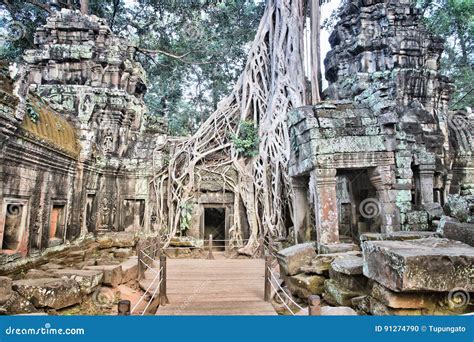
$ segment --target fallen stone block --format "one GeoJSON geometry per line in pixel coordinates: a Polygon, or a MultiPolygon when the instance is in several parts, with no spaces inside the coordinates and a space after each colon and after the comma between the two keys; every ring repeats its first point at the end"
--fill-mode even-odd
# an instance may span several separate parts
{"type": "Polygon", "coordinates": [[[0,304],[0,314],[16,315],[17,314],[26,314],[40,312],[33,305],[31,302],[26,299],[16,292],[12,291],[10,295],[0,304]]]}
{"type": "Polygon", "coordinates": [[[301,267],[301,271],[306,273],[313,274],[325,274],[330,268],[333,261],[337,258],[343,258],[353,256],[358,256],[362,254],[358,251],[351,251],[349,252],[338,253],[324,254],[319,254],[314,257],[309,264],[301,267]]]}
{"type": "Polygon", "coordinates": [[[324,282],[326,278],[321,276],[315,275],[308,275],[304,273],[303,273],[287,277],[286,285],[291,292],[296,296],[306,301],[310,295],[322,294],[324,290],[324,282]]]}
{"type": "Polygon", "coordinates": [[[467,244],[474,247],[474,223],[462,223],[452,220],[448,220],[444,218],[440,222],[437,231],[439,233],[444,237],[453,240],[459,241],[467,244]]]}
{"type": "Polygon", "coordinates": [[[316,255],[315,246],[311,243],[305,243],[292,246],[279,251],[277,254],[277,258],[280,266],[280,272],[287,276],[295,275],[301,272],[300,270],[301,266],[308,264],[316,255]]]}
{"type": "Polygon", "coordinates": [[[0,276],[0,304],[6,302],[11,296],[13,292],[12,287],[12,280],[11,278],[2,276],[1,278],[0,276]]]}
{"type": "Polygon", "coordinates": [[[113,232],[111,233],[109,232],[97,237],[97,242],[100,248],[105,249],[103,248],[122,247],[132,247],[136,245],[138,239],[133,232],[113,232]]]}
{"type": "Polygon", "coordinates": [[[113,286],[111,287],[116,287],[122,283],[122,269],[120,265],[98,265],[96,266],[88,266],[84,269],[88,270],[101,271],[103,272],[103,279],[102,281],[104,285],[113,286]]]}
{"type": "Polygon", "coordinates": [[[13,289],[30,302],[37,308],[47,308],[60,309],[77,304],[81,301],[81,293],[79,285],[77,282],[71,279],[57,278],[45,278],[41,279],[26,279],[15,281],[13,283],[13,289]]]}
{"type": "Polygon", "coordinates": [[[344,257],[337,258],[332,262],[331,266],[334,271],[348,275],[361,275],[363,271],[363,257],[349,255],[344,257]]]}
{"type": "Polygon", "coordinates": [[[440,237],[439,233],[435,232],[425,231],[396,231],[398,232],[386,233],[365,233],[360,236],[361,243],[368,241],[384,241],[388,240],[399,241],[413,240],[418,239],[434,237],[440,237]]]}
{"type": "Polygon", "coordinates": [[[352,305],[352,298],[360,296],[365,294],[359,291],[354,291],[345,288],[332,279],[330,279],[325,281],[325,289],[328,294],[330,294],[337,304],[343,306],[348,306],[352,305]]]}
{"type": "Polygon", "coordinates": [[[318,250],[320,254],[326,254],[341,253],[353,251],[358,251],[359,247],[355,244],[351,243],[329,243],[327,244],[318,244],[318,250]]]}
{"type": "Polygon", "coordinates": [[[448,292],[453,289],[460,288],[470,292],[474,291],[474,284],[471,280],[474,276],[474,248],[460,242],[446,239],[434,238],[427,238],[407,241],[367,241],[363,243],[363,252],[364,262],[363,273],[367,277],[394,291],[402,292],[409,291],[429,291],[448,292]]]}
{"type": "Polygon", "coordinates": [[[349,275],[339,272],[335,271],[333,267],[329,271],[329,277],[344,288],[351,291],[360,292],[367,292],[367,288],[368,278],[362,275],[349,275]]]}
{"type": "Polygon", "coordinates": [[[57,270],[53,271],[53,274],[58,277],[72,279],[78,283],[83,294],[89,294],[93,292],[101,285],[103,277],[103,271],[87,270],[82,270],[64,269],[62,270],[57,270]]]}
{"type": "Polygon", "coordinates": [[[135,258],[131,258],[121,263],[120,265],[122,269],[122,283],[128,283],[129,281],[136,280],[138,277],[138,260],[135,256],[135,258]]]}
{"type": "Polygon", "coordinates": [[[423,311],[420,309],[397,309],[389,307],[372,297],[369,297],[370,313],[377,316],[392,315],[415,316],[423,315],[423,311]]]}
{"type": "Polygon", "coordinates": [[[114,256],[115,258],[124,259],[129,257],[132,253],[132,248],[118,248],[114,250],[114,256]]]}
{"type": "Polygon", "coordinates": [[[415,292],[417,293],[400,293],[394,292],[388,289],[377,283],[374,283],[372,289],[371,296],[383,304],[389,307],[397,309],[413,309],[434,308],[437,303],[437,299],[435,294],[423,293],[415,292]]]}
{"type": "Polygon", "coordinates": [[[27,271],[24,276],[25,279],[32,279],[49,278],[54,277],[50,272],[39,269],[31,269],[27,271]]]}

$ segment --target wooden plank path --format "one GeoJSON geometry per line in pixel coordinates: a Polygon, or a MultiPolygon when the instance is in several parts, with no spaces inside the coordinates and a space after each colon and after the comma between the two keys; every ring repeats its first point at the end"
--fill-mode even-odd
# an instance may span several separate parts
{"type": "Polygon", "coordinates": [[[199,259],[167,259],[167,293],[170,303],[165,306],[160,306],[156,314],[161,315],[277,315],[272,305],[263,300],[264,293],[264,272],[265,262],[261,259],[226,259],[217,255],[215,260],[199,259]]]}

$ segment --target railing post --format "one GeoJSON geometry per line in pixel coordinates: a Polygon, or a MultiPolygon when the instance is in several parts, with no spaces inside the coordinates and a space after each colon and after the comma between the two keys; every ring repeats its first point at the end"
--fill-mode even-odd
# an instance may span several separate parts
{"type": "Polygon", "coordinates": [[[308,299],[308,315],[313,316],[320,316],[321,314],[321,304],[320,297],[317,295],[310,295],[308,299]]]}
{"type": "Polygon", "coordinates": [[[271,262],[271,256],[266,254],[265,259],[265,276],[264,295],[264,299],[266,302],[270,302],[271,296],[271,282],[270,284],[271,278],[270,280],[271,274],[270,268],[271,262]]]}
{"type": "Polygon", "coordinates": [[[169,303],[169,302],[166,291],[167,286],[166,285],[167,275],[166,256],[161,254],[160,259],[160,267],[161,271],[160,276],[160,294],[159,292],[160,300],[160,305],[165,305],[169,303]]]}
{"type": "Polygon", "coordinates": [[[138,242],[137,245],[137,249],[138,267],[138,280],[144,279],[145,277],[145,267],[143,263],[143,254],[142,252],[143,244],[142,242],[138,242]]]}
{"type": "Polygon", "coordinates": [[[130,300],[120,300],[118,304],[118,315],[121,316],[126,316],[131,314],[131,304],[130,300]]]}
{"type": "Polygon", "coordinates": [[[213,252],[212,253],[213,245],[213,238],[212,234],[210,235],[209,236],[209,245],[208,243],[209,252],[208,259],[214,259],[213,252]]]}
{"type": "Polygon", "coordinates": [[[261,258],[265,258],[265,246],[264,244],[265,242],[263,238],[261,238],[259,242],[260,254],[261,258]]]}

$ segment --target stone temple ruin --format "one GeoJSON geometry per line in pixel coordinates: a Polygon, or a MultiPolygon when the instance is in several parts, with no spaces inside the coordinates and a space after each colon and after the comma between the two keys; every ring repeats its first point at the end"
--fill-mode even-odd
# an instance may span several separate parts
{"type": "MultiPolygon", "coordinates": [[[[406,0],[348,0],[330,39],[332,49],[325,61],[328,86],[323,103],[294,109],[287,115],[292,157],[288,168],[293,181],[294,203],[292,222],[294,235],[275,242],[282,281],[296,300],[305,301],[310,294],[319,294],[330,305],[351,307],[364,314],[457,314],[473,310],[471,305],[455,306],[447,299],[455,289],[473,293],[474,261],[474,168],[471,112],[449,112],[448,103],[453,84],[438,72],[442,43],[422,27],[420,12],[406,0]]],[[[80,303],[80,297],[89,295],[101,284],[112,287],[135,282],[137,267],[133,248],[143,236],[159,234],[156,190],[151,182],[156,171],[165,169],[165,154],[170,145],[165,118],[149,121],[143,98],[147,88],[146,73],[135,57],[138,48],[113,34],[103,19],[64,9],[53,14],[35,33],[35,49],[27,51],[17,75],[12,77],[7,65],[1,65],[0,82],[0,207],[0,274],[10,276],[0,279],[0,312],[11,314],[37,311],[46,308],[58,310],[80,303]],[[42,298],[36,306],[27,300],[34,288],[58,288],[56,298],[42,298]]],[[[234,214],[233,198],[215,176],[202,174],[197,210],[193,212],[188,237],[201,241],[218,227],[221,240],[227,240],[231,218],[234,214]]],[[[196,246],[185,239],[174,243],[188,252],[196,246]]]]}

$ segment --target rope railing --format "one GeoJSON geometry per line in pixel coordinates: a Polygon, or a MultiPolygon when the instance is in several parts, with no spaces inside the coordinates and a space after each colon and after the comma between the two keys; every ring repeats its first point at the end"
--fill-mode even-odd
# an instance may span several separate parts
{"type": "Polygon", "coordinates": [[[142,315],[144,315],[149,306],[149,305],[153,300],[156,294],[157,290],[161,284],[163,280],[163,278],[159,276],[162,274],[163,268],[162,266],[159,271],[156,274],[152,281],[149,285],[146,290],[134,306],[131,311],[132,315],[134,313],[136,309],[145,298],[146,296],[150,291],[150,290],[157,280],[159,278],[159,282],[155,289],[155,290],[145,309],[144,311],[143,309],[142,315]]]}
{"type": "MultiPolygon", "coordinates": [[[[273,290],[284,306],[291,315],[296,315],[297,311],[291,308],[291,303],[297,309],[301,311],[306,310],[291,297],[285,289],[281,286],[280,281],[272,269],[272,263],[279,258],[277,258],[277,251],[271,241],[264,236],[261,238],[263,251],[265,255],[265,276],[264,299],[265,301],[270,302],[272,297],[271,290],[273,290]]],[[[320,297],[316,295],[310,295],[308,299],[308,315],[321,315],[320,297]]]]}

